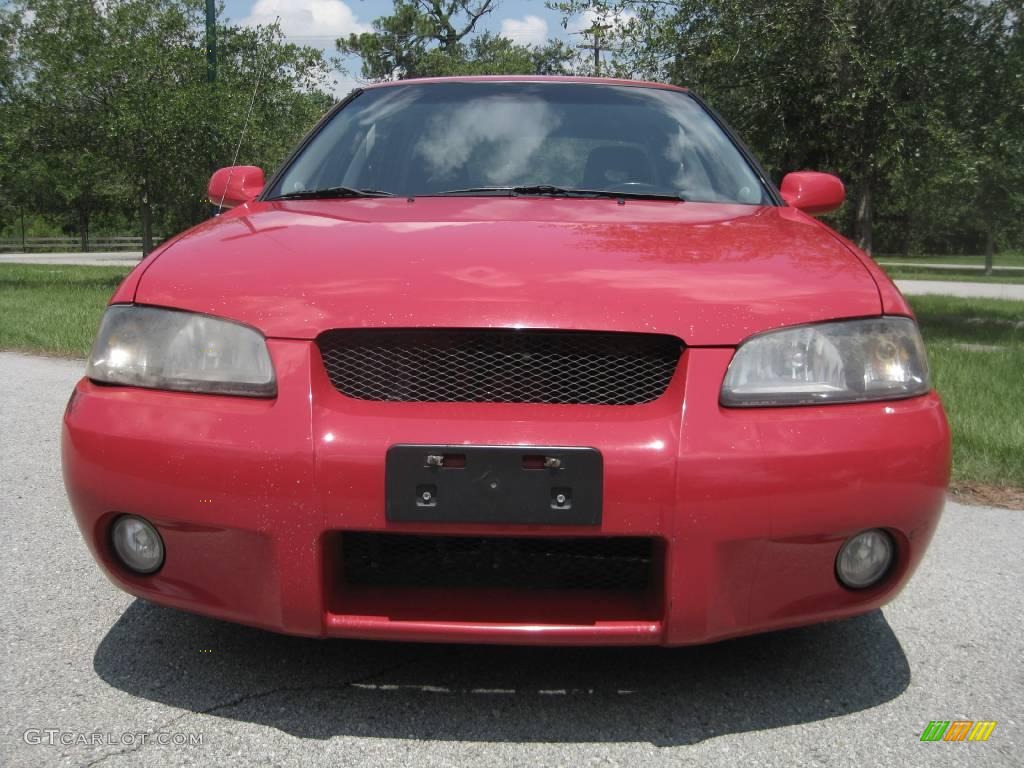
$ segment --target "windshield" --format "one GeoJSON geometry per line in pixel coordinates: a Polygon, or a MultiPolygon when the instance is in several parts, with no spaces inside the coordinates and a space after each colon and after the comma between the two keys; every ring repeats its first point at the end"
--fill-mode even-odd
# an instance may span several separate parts
{"type": "Polygon", "coordinates": [[[766,204],[771,200],[751,166],[707,111],[685,92],[643,87],[556,82],[458,83],[412,83],[365,91],[334,115],[297,156],[270,191],[268,197],[328,189],[363,190],[406,196],[448,194],[493,194],[504,190],[553,195],[568,190],[586,190],[681,198],[688,201],[766,204]]]}

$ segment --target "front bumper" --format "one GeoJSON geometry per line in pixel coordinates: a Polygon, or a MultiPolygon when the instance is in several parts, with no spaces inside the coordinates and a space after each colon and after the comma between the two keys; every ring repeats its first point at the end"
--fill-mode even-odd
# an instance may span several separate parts
{"type": "Polygon", "coordinates": [[[333,390],[312,341],[270,340],[280,393],[274,401],[163,392],[79,382],[65,412],[62,447],[65,482],[78,524],[96,559],[116,586],[153,602],[290,634],[408,640],[564,644],[691,644],[873,611],[898,593],[920,561],[940,517],[950,462],[948,425],[936,394],[888,403],[729,411],[718,406],[719,390],[732,349],[688,348],[665,395],[652,403],[632,406],[389,403],[353,400],[333,390]],[[338,537],[346,531],[501,536],[642,536],[658,542],[657,585],[644,599],[627,600],[597,591],[576,594],[463,589],[377,591],[350,587],[338,578],[338,537]],[[590,446],[604,457],[604,512],[600,526],[484,525],[394,522],[384,520],[384,456],[390,445],[403,444],[590,446]],[[880,527],[891,531],[898,548],[898,564],[880,585],[860,592],[841,588],[834,575],[835,557],[844,539],[859,530],[880,527]],[[116,563],[109,544],[109,524],[120,513],[140,514],[158,527],[166,546],[166,564],[153,576],[135,576],[116,563]]]}

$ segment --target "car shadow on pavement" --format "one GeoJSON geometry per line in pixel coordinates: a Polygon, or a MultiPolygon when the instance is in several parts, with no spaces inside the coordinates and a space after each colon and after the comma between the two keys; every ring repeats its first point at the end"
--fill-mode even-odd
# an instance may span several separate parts
{"type": "Polygon", "coordinates": [[[542,742],[647,742],[659,746],[691,744],[713,736],[816,721],[873,707],[897,697],[909,685],[910,669],[900,644],[880,611],[844,621],[690,648],[555,648],[406,644],[293,638],[187,614],[136,600],[109,631],[95,652],[94,669],[105,682],[127,693],[179,709],[270,726],[299,737],[323,739],[338,735],[435,740],[542,742]]]}

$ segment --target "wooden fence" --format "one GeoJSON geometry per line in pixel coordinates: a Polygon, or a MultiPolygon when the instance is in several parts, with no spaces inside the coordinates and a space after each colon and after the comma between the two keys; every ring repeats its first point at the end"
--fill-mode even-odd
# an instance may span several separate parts
{"type": "MultiPolygon", "coordinates": [[[[0,239],[0,253],[22,252],[26,253],[69,252],[83,252],[82,241],[80,237],[28,237],[0,239]]],[[[86,238],[85,252],[142,251],[142,238],[137,236],[98,236],[86,238]]],[[[154,247],[160,243],[162,238],[154,237],[153,241],[154,247]]]]}

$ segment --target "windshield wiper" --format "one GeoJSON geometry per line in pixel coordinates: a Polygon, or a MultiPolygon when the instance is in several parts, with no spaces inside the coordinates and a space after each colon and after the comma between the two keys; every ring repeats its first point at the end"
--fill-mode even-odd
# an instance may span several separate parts
{"type": "Polygon", "coordinates": [[[478,187],[449,190],[430,194],[441,196],[450,196],[486,194],[514,196],[548,195],[558,197],[589,198],[610,198],[615,199],[626,198],[683,201],[679,194],[652,192],[600,190],[569,188],[546,184],[536,185],[493,187],[478,187]]]}
{"type": "Polygon", "coordinates": [[[334,186],[327,188],[297,191],[278,195],[267,199],[272,201],[277,200],[328,199],[353,198],[367,198],[394,197],[393,193],[381,190],[367,189],[357,189],[344,186],[334,186]]]}

